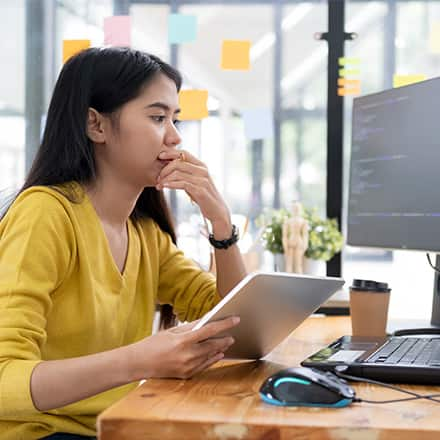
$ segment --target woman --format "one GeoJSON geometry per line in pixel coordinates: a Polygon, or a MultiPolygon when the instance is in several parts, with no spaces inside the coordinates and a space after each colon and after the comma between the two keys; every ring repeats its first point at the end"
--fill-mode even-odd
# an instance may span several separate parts
{"type": "Polygon", "coordinates": [[[90,48],[71,58],[62,69],[53,93],[42,143],[23,188],[0,222],[0,430],[0,439],[77,438],[96,435],[96,415],[134,388],[141,379],[159,377],[189,378],[221,359],[234,340],[217,335],[237,325],[239,318],[226,319],[191,332],[194,322],[151,335],[155,304],[170,304],[181,321],[194,321],[213,307],[245,274],[227,206],[213,184],[205,165],[187,152],[178,152],[177,147],[181,140],[176,125],[181,78],[178,72],[156,57],[135,50],[116,48],[90,48]],[[212,225],[211,243],[223,249],[216,249],[217,280],[199,268],[176,248],[173,228],[162,191],[165,187],[186,191],[212,225]]]}

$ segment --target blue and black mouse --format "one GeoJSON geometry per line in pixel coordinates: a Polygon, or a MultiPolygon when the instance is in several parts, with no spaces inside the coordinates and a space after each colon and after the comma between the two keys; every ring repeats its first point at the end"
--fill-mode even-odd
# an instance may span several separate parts
{"type": "Polygon", "coordinates": [[[355,399],[355,392],[353,388],[348,385],[346,381],[342,379],[330,372],[321,371],[314,368],[297,367],[282,370],[274,374],[267,378],[260,388],[260,395],[263,401],[272,404],[282,406],[330,407],[331,408],[339,408],[349,406],[355,399]]]}

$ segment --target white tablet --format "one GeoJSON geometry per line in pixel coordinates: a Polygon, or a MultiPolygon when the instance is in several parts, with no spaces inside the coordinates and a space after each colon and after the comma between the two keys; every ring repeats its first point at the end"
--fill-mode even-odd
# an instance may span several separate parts
{"type": "Polygon", "coordinates": [[[230,358],[253,359],[259,359],[267,354],[284,339],[334,293],[342,287],[344,280],[340,278],[328,277],[319,277],[278,272],[270,273],[255,272],[248,275],[235,287],[210,311],[197,323],[193,330],[199,329],[208,322],[231,316],[240,316],[240,324],[226,333],[235,338],[235,343],[225,352],[225,356],[230,358]]]}

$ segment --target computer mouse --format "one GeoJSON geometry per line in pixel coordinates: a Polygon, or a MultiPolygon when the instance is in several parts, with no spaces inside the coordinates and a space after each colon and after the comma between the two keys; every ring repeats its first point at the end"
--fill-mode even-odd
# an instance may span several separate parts
{"type": "Polygon", "coordinates": [[[338,377],[334,373],[321,371],[314,368],[297,367],[282,370],[268,377],[261,386],[259,391],[262,400],[268,403],[281,406],[299,406],[340,408],[350,405],[355,398],[355,392],[353,388],[348,385],[346,381],[338,377]]]}

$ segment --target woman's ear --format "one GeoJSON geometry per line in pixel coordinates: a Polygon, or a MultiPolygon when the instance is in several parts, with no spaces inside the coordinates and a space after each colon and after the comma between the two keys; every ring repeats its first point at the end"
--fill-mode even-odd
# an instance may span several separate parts
{"type": "Polygon", "coordinates": [[[105,142],[105,138],[104,123],[102,115],[93,108],[89,108],[88,112],[87,123],[87,134],[90,140],[91,140],[95,143],[101,144],[105,142]]]}

